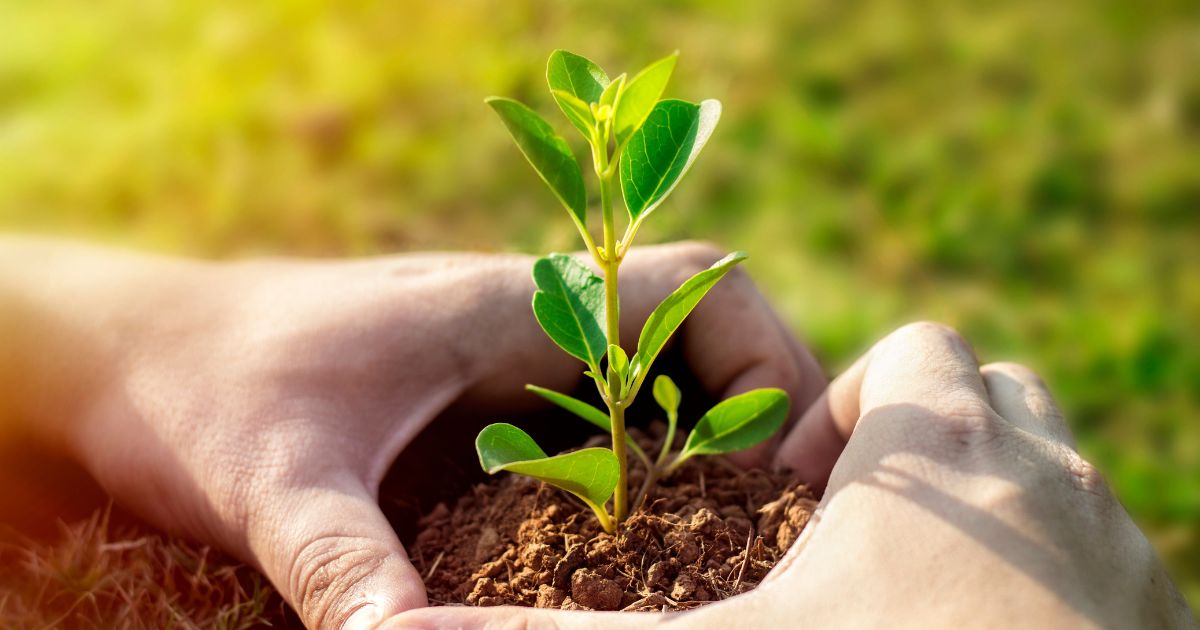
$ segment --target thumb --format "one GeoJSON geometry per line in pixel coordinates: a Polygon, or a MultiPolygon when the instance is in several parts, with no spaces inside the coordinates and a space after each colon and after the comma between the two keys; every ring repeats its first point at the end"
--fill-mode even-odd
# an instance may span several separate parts
{"type": "Polygon", "coordinates": [[[406,610],[427,606],[425,590],[419,574],[409,559],[394,531],[383,515],[370,491],[348,473],[343,481],[327,476],[321,487],[289,488],[268,501],[272,506],[251,529],[251,549],[267,576],[309,628],[371,628],[386,618],[406,610]]]}

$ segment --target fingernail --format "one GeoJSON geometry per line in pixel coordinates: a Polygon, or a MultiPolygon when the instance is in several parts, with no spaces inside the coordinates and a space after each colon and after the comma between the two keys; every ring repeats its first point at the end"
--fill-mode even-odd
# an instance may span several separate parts
{"type": "Polygon", "coordinates": [[[342,630],[369,630],[376,627],[382,620],[381,613],[379,607],[372,603],[368,603],[355,610],[346,620],[342,625],[342,630]]]}

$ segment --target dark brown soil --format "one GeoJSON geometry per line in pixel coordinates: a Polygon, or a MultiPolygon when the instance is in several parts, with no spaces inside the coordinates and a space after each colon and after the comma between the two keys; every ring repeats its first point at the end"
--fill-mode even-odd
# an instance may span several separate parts
{"type": "MultiPolygon", "coordinates": [[[[592,512],[568,494],[526,477],[506,473],[475,487],[451,508],[442,503],[424,517],[411,556],[424,575],[431,604],[514,605],[581,610],[669,611],[692,608],[753,589],[796,540],[817,503],[807,488],[784,473],[740,470],[718,458],[697,458],[670,479],[660,482],[643,509],[630,516],[615,536],[603,532],[592,512]]],[[[631,458],[631,488],[638,489],[644,470],[631,458]]],[[[652,441],[640,439],[649,454],[652,441]]]]}

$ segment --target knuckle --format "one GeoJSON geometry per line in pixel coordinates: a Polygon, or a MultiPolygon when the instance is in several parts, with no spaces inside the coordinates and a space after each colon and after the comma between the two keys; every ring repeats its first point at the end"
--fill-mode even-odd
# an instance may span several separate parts
{"type": "Polygon", "coordinates": [[[294,556],[288,578],[288,587],[297,611],[307,626],[321,628],[338,628],[354,610],[358,603],[355,597],[356,592],[365,581],[386,562],[386,553],[373,549],[370,541],[354,537],[336,536],[320,536],[301,546],[294,556]]]}
{"type": "Polygon", "coordinates": [[[1008,376],[1019,382],[1032,384],[1041,387],[1046,387],[1040,376],[1030,368],[1022,364],[1011,362],[992,362],[981,367],[981,372],[999,374],[1008,376]]]}
{"type": "Polygon", "coordinates": [[[946,342],[957,345],[966,343],[962,336],[954,329],[947,325],[930,321],[919,321],[903,325],[890,335],[893,342],[909,345],[922,345],[931,342],[946,342]]]}
{"type": "Polygon", "coordinates": [[[1065,469],[1074,488],[1083,493],[1101,499],[1106,499],[1110,497],[1106,481],[1099,470],[1075,451],[1064,447],[1062,456],[1065,469]]]}
{"type": "Polygon", "coordinates": [[[769,340],[754,343],[760,347],[747,353],[744,360],[750,367],[746,369],[745,374],[748,378],[751,374],[756,387],[775,387],[786,390],[791,396],[796,396],[801,385],[802,375],[800,368],[786,356],[771,352],[772,348],[768,346],[769,340]]]}
{"type": "Polygon", "coordinates": [[[936,414],[934,429],[953,445],[966,450],[971,450],[990,444],[1002,436],[1001,422],[997,415],[981,401],[965,398],[947,402],[945,407],[936,414]]]}

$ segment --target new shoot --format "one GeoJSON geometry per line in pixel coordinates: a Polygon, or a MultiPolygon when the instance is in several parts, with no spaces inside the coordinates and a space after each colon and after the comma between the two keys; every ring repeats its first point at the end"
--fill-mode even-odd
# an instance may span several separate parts
{"type": "Polygon", "coordinates": [[[568,212],[599,275],[575,257],[555,253],[534,262],[533,312],[542,329],[561,349],[580,360],[606,406],[603,410],[570,396],[533,385],[526,388],[612,435],[612,448],[588,448],[549,457],[526,432],[508,423],[491,424],[475,440],[482,467],[489,473],[507,471],[531,476],[575,495],[592,509],[604,530],[611,532],[640,504],[655,482],[674,473],[693,456],[722,454],[749,448],[773,435],[788,417],[789,397],[780,389],[758,389],[730,398],[714,406],[697,421],[681,450],[672,454],[681,392],[664,374],[653,380],[653,395],[668,417],[667,436],[654,459],[625,434],[625,412],[640,392],[660,351],[706,293],[747,255],[736,251],[687,280],[656,307],[643,327],[632,356],[625,351],[620,340],[619,270],[643,221],[662,204],[694,162],[717,124],[722,109],[716,99],[694,103],[661,97],[677,62],[677,52],[657,61],[630,78],[623,74],[612,80],[595,62],[560,49],[551,55],[546,69],[550,92],[565,117],[588,141],[599,189],[602,235],[598,244],[587,227],[588,205],[583,170],[565,140],[536,112],[516,100],[495,96],[485,100],[502,120],[522,153],[568,212]],[[646,469],[645,481],[632,501],[628,492],[629,453],[646,469]],[[618,187],[626,209],[623,233],[619,238],[613,206],[618,187]]]}

